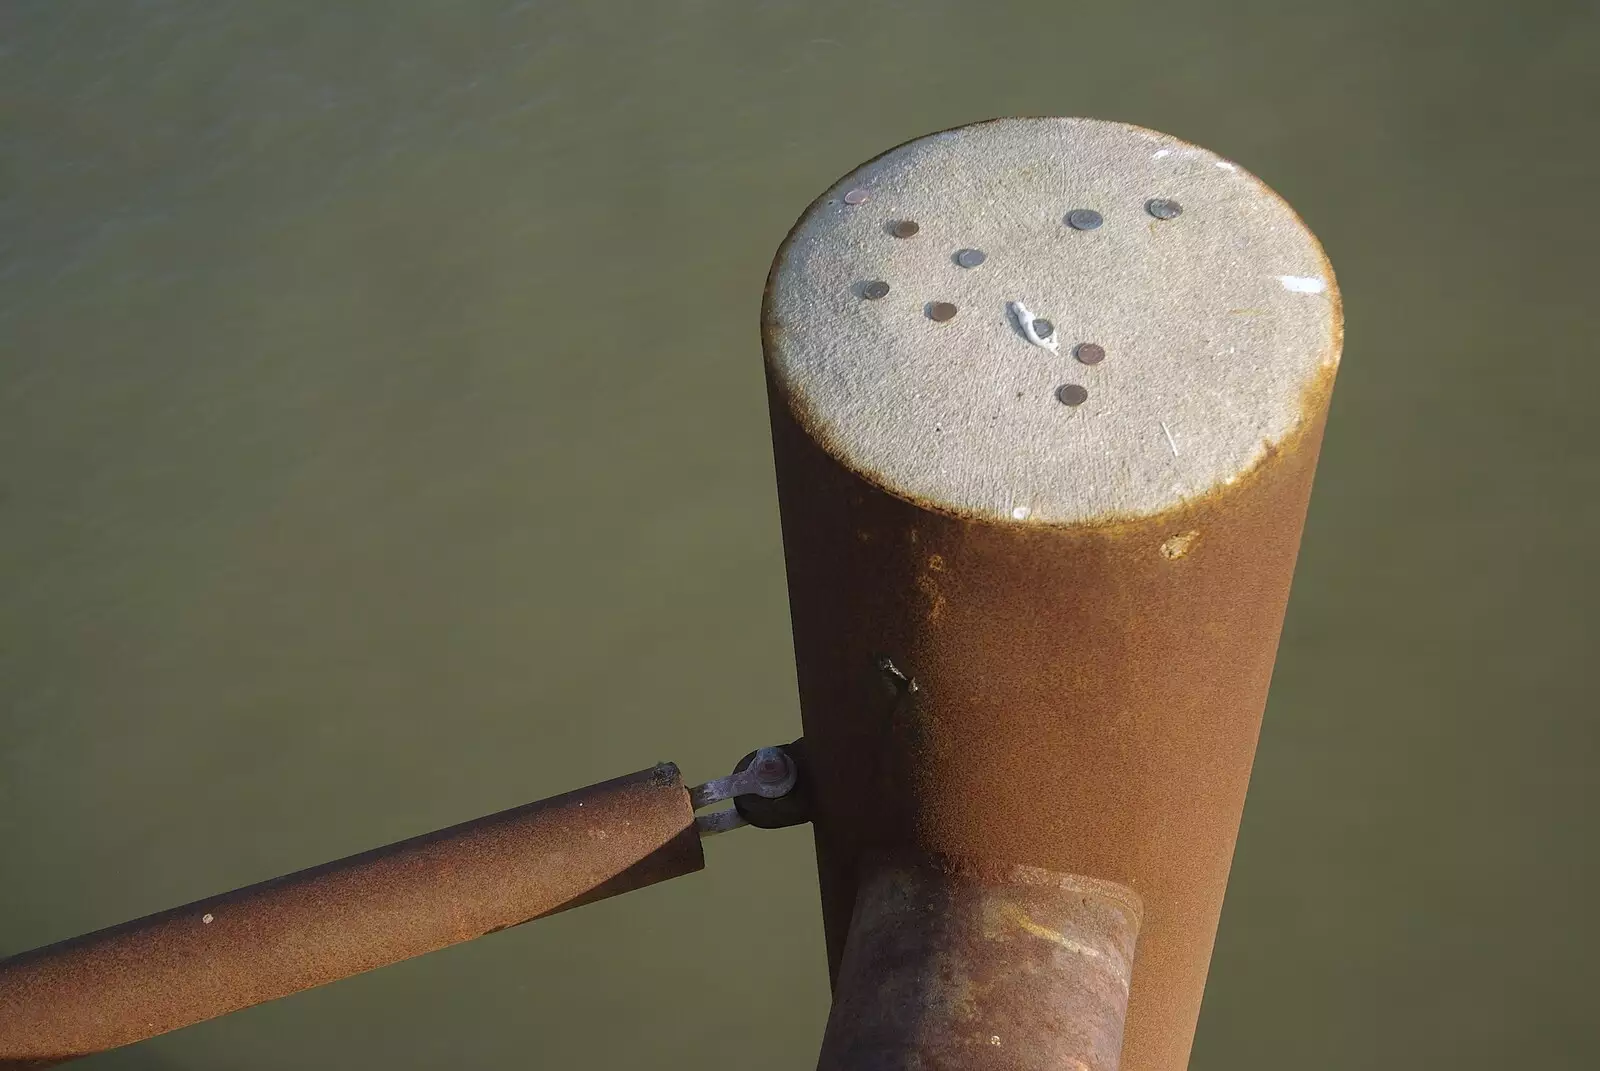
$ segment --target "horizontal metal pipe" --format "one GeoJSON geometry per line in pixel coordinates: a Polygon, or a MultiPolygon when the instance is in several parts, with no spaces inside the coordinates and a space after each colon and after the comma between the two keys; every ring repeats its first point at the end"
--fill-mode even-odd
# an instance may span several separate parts
{"type": "Polygon", "coordinates": [[[704,860],[689,795],[675,765],[663,765],[0,960],[0,1067],[42,1066],[109,1049],[703,868],[704,860]]]}
{"type": "Polygon", "coordinates": [[[1019,866],[986,873],[923,862],[871,866],[858,892],[819,1062],[821,1071],[1117,1071],[1141,910],[1138,895],[1114,883],[1019,866]]]}

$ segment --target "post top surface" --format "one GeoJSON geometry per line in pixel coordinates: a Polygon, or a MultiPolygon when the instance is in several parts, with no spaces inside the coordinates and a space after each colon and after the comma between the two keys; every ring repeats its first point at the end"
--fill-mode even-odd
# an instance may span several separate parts
{"type": "Polygon", "coordinates": [[[1314,391],[1340,359],[1341,324],[1336,284],[1317,240],[1282,199],[1231,161],[1163,134],[1119,123],[1082,119],[1002,119],[930,135],[896,148],[847,174],[805,212],[777,256],[768,285],[762,327],[771,378],[801,424],[838,460],[888,491],[941,511],[1008,523],[1090,524],[1157,514],[1236,482],[1325,403],[1314,391]]]}

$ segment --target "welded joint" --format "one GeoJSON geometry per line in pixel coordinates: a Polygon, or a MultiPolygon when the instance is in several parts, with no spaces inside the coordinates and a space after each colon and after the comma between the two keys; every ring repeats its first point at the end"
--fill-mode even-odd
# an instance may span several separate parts
{"type": "MultiPolygon", "coordinates": [[[[782,798],[794,790],[798,779],[798,767],[782,747],[765,747],[758,750],[747,764],[742,762],[730,775],[698,785],[690,790],[691,804],[695,811],[736,797],[753,795],[768,799],[782,798]]],[[[695,824],[701,836],[709,836],[750,824],[734,807],[695,817],[695,824]]]]}

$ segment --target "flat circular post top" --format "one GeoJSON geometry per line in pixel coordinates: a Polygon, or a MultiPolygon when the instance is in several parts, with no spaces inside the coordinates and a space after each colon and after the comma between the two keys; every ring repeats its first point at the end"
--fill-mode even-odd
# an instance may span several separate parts
{"type": "Polygon", "coordinates": [[[762,317],[772,379],[800,423],[839,461],[890,492],[945,512],[1008,523],[1091,524],[1158,514],[1236,482],[1316,412],[1339,356],[1342,328],[1335,280],[1316,239],[1281,198],[1234,163],[1161,133],[1117,123],[1082,119],[1002,119],[923,137],[880,156],[844,177],[806,212],[776,256],[762,317]],[[918,224],[914,238],[895,237],[906,219],[918,224]],[[943,321],[930,312],[959,309],[943,321]]]}

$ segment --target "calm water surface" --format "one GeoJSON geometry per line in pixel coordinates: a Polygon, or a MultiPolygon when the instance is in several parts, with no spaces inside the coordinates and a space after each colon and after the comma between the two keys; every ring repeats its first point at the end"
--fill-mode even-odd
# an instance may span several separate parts
{"type": "MultiPolygon", "coordinates": [[[[0,947],[3,954],[670,758],[701,779],[798,727],[756,324],[765,267],[788,226],[816,192],[869,155],[929,130],[1002,114],[1096,115],[1164,129],[1237,159],[1285,193],[1324,240],[1345,290],[1349,342],[1195,1056],[1195,1069],[1589,1067],[1595,1043],[1595,533],[1600,530],[1593,288],[1597,8],[1579,3],[1112,3],[986,2],[120,3],[10,2],[0,9],[0,947]]],[[[773,1071],[812,1067],[827,1000],[808,833],[790,830],[716,840],[706,873],[190,1029],[81,1066],[132,1069],[745,1066],[754,1045],[773,1071]]]]}

